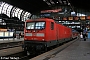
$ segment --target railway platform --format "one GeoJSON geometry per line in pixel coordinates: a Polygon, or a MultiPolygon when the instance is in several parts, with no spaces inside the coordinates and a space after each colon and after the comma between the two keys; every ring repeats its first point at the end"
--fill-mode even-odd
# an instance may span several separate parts
{"type": "Polygon", "coordinates": [[[24,38],[16,39],[18,38],[8,38],[6,39],[0,39],[0,50],[3,49],[9,48],[22,45],[22,43],[24,40],[24,38]]]}
{"type": "Polygon", "coordinates": [[[5,39],[0,39],[0,43],[8,43],[13,42],[24,41],[24,38],[16,39],[18,38],[7,38],[5,39]]]}
{"type": "Polygon", "coordinates": [[[63,45],[52,50],[40,55],[35,57],[29,60],[90,60],[90,39],[86,39],[86,41],[83,40],[85,39],[78,39],[74,40],[63,45]]]}

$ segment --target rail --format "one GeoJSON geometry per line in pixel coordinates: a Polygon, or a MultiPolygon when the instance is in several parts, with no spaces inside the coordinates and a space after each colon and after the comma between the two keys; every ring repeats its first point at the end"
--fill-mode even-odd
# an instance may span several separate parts
{"type": "Polygon", "coordinates": [[[6,38],[8,39],[3,38],[5,39],[0,39],[0,50],[3,49],[11,48],[19,46],[22,46],[22,44],[24,40],[23,38],[18,39],[16,38],[6,38]]]}

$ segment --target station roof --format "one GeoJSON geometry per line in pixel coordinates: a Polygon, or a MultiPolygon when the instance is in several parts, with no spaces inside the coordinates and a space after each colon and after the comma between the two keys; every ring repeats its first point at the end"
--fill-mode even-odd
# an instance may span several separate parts
{"type": "Polygon", "coordinates": [[[31,13],[33,13],[38,12],[42,10],[51,9],[51,7],[59,5],[59,6],[62,5],[67,5],[71,4],[71,6],[83,9],[88,10],[90,10],[89,6],[90,6],[89,2],[87,1],[89,0],[82,0],[84,1],[80,0],[2,0],[4,1],[11,4],[12,5],[13,5],[27,11],[31,13]]]}
{"type": "MultiPolygon", "coordinates": [[[[86,0],[81,1],[83,0],[0,0],[1,1],[7,2],[5,3],[0,3],[1,5],[0,10],[1,8],[0,13],[1,13],[4,13],[0,15],[2,16],[0,17],[2,17],[3,14],[7,14],[6,15],[11,19],[4,19],[4,22],[2,19],[2,22],[8,23],[4,26],[9,25],[7,26],[11,27],[9,26],[14,27],[18,28],[18,26],[21,27],[25,25],[23,25],[25,20],[29,18],[30,18],[31,15],[44,10],[50,10],[54,7],[63,6],[69,6],[74,9],[72,10],[76,9],[74,7],[78,8],[79,9],[86,10],[90,11],[89,5],[90,6],[88,1],[86,0]]],[[[86,14],[89,12],[84,12],[86,14]]]]}

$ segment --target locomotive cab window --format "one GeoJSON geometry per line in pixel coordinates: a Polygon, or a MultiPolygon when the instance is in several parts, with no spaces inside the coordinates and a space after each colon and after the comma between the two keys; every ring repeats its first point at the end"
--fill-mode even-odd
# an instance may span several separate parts
{"type": "Polygon", "coordinates": [[[45,27],[45,22],[27,22],[26,24],[26,28],[29,29],[44,29],[45,27]]]}
{"type": "Polygon", "coordinates": [[[26,25],[26,29],[34,29],[34,27],[35,23],[33,22],[27,22],[26,25]]]}
{"type": "Polygon", "coordinates": [[[55,23],[51,22],[51,30],[54,30],[54,24],[55,23]]]}
{"type": "Polygon", "coordinates": [[[35,27],[35,29],[44,29],[45,27],[45,22],[36,22],[35,27]]]}

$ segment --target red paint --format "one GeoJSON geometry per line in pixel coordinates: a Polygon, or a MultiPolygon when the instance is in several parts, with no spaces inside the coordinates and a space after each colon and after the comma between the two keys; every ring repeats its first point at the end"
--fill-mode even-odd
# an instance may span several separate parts
{"type": "Polygon", "coordinates": [[[27,30],[25,26],[24,30],[24,34],[29,33],[33,34],[31,35],[33,36],[28,36],[24,35],[24,39],[26,40],[30,40],[43,41],[48,41],[57,40],[61,40],[67,38],[71,38],[72,37],[72,33],[71,28],[69,28],[60,24],[56,23],[53,19],[43,18],[39,18],[41,19],[33,20],[26,20],[25,25],[26,27],[26,22],[35,22],[39,21],[37,22],[44,21],[45,23],[45,29],[40,29],[42,30],[38,29],[35,29],[37,30],[33,29],[27,30]],[[51,23],[55,24],[54,25],[54,29],[52,31],[51,28],[51,23]],[[39,33],[40,34],[42,34],[43,32],[44,36],[37,36],[35,35],[39,33]]]}

